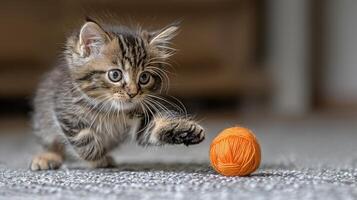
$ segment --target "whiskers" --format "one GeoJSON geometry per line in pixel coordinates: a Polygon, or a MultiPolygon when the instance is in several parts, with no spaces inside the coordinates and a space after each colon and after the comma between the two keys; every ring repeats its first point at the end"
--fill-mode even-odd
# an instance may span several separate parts
{"type": "Polygon", "coordinates": [[[176,115],[178,114],[181,116],[185,116],[186,118],[188,114],[186,108],[182,102],[176,98],[171,96],[168,97],[172,98],[169,100],[164,97],[152,94],[148,94],[146,100],[150,102],[154,105],[157,105],[154,107],[159,107],[161,111],[163,111],[169,114],[175,113],[172,115],[176,115]]]}
{"type": "MultiPolygon", "coordinates": [[[[110,129],[113,127],[110,125],[106,126],[106,121],[114,121],[114,123],[118,123],[122,124],[125,129],[127,127],[126,118],[126,111],[127,106],[124,105],[127,103],[110,96],[106,95],[102,95],[92,100],[91,101],[92,106],[87,110],[85,116],[82,118],[90,119],[90,123],[89,128],[94,128],[98,130],[96,131],[101,131],[102,128],[110,129]]],[[[111,132],[113,131],[108,131],[111,132]]]]}
{"type": "Polygon", "coordinates": [[[178,98],[171,97],[171,99],[167,99],[164,97],[152,94],[148,94],[141,98],[138,102],[138,103],[141,107],[142,111],[144,115],[144,122],[145,126],[141,129],[137,131],[139,132],[147,128],[147,126],[151,124],[149,123],[152,119],[153,118],[164,118],[168,117],[172,118],[181,117],[188,117],[187,109],[185,107],[182,102],[177,99],[178,98]]]}
{"type": "Polygon", "coordinates": [[[146,67],[144,67],[152,73],[152,74],[156,76],[160,79],[161,83],[160,93],[167,93],[170,87],[170,81],[169,74],[171,75],[175,75],[175,70],[171,64],[172,63],[167,62],[168,58],[158,56],[160,57],[154,57],[149,59],[146,67]]]}

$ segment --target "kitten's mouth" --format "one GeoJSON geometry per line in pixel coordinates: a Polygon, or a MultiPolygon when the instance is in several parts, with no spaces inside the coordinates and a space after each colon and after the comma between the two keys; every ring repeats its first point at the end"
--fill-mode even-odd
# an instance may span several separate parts
{"type": "Polygon", "coordinates": [[[130,105],[131,103],[131,106],[137,104],[138,102],[138,100],[137,96],[133,97],[131,97],[115,93],[114,93],[112,97],[113,101],[119,104],[128,104],[130,105]]]}
{"type": "Polygon", "coordinates": [[[136,102],[137,101],[133,98],[117,97],[113,97],[113,101],[119,104],[124,104],[122,103],[127,104],[135,104],[136,102]]]}
{"type": "Polygon", "coordinates": [[[135,98],[130,98],[126,100],[127,103],[132,104],[137,104],[138,102],[139,101],[135,98]]]}

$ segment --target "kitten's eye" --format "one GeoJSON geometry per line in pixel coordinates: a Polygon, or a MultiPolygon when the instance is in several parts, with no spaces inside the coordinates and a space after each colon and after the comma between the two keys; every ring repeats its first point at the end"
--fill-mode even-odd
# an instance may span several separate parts
{"type": "Polygon", "coordinates": [[[117,82],[121,80],[122,78],[122,74],[121,70],[117,69],[113,69],[109,71],[108,74],[108,78],[113,82],[117,82]]]}
{"type": "Polygon", "coordinates": [[[151,76],[151,74],[147,72],[143,72],[143,74],[142,72],[139,78],[139,83],[143,85],[147,84],[150,80],[151,76]]]}

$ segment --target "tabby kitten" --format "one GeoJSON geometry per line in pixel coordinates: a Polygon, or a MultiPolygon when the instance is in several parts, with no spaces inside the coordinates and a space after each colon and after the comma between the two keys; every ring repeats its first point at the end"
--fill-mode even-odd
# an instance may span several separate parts
{"type": "Polygon", "coordinates": [[[34,102],[33,126],[35,135],[39,137],[46,151],[35,156],[32,161],[30,168],[34,170],[58,169],[69,154],[89,163],[94,167],[109,167],[114,165],[113,160],[108,154],[127,139],[132,138],[139,144],[145,146],[151,145],[180,144],[190,145],[200,143],[205,137],[203,128],[193,120],[187,117],[180,106],[163,98],[159,94],[168,81],[165,68],[167,58],[173,53],[168,45],[177,32],[178,26],[172,25],[155,32],[151,32],[140,30],[133,30],[120,26],[104,25],[88,19],[78,32],[68,38],[63,55],[65,59],[45,76],[38,89],[34,102]]]}

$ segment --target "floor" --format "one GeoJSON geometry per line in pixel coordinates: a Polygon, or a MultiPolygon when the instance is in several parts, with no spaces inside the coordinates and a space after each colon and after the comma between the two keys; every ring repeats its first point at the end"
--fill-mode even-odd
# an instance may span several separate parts
{"type": "Polygon", "coordinates": [[[32,137],[24,136],[23,132],[29,132],[27,122],[21,119],[9,119],[0,121],[0,133],[8,133],[0,139],[0,199],[122,199],[230,199],[337,199],[357,199],[357,122],[357,116],[334,116],[310,116],[299,119],[281,119],[268,116],[217,119],[209,117],[202,122],[208,131],[208,138],[199,145],[187,147],[183,146],[169,146],[161,148],[144,148],[138,147],[134,144],[129,144],[112,153],[120,164],[118,169],[96,170],[88,170],[83,163],[67,163],[60,171],[32,172],[27,169],[32,154],[40,150],[33,142],[32,137]],[[249,177],[224,177],[214,172],[209,165],[208,156],[208,150],[210,142],[221,129],[234,125],[239,125],[248,127],[256,133],[262,148],[263,158],[261,168],[249,177]]]}

